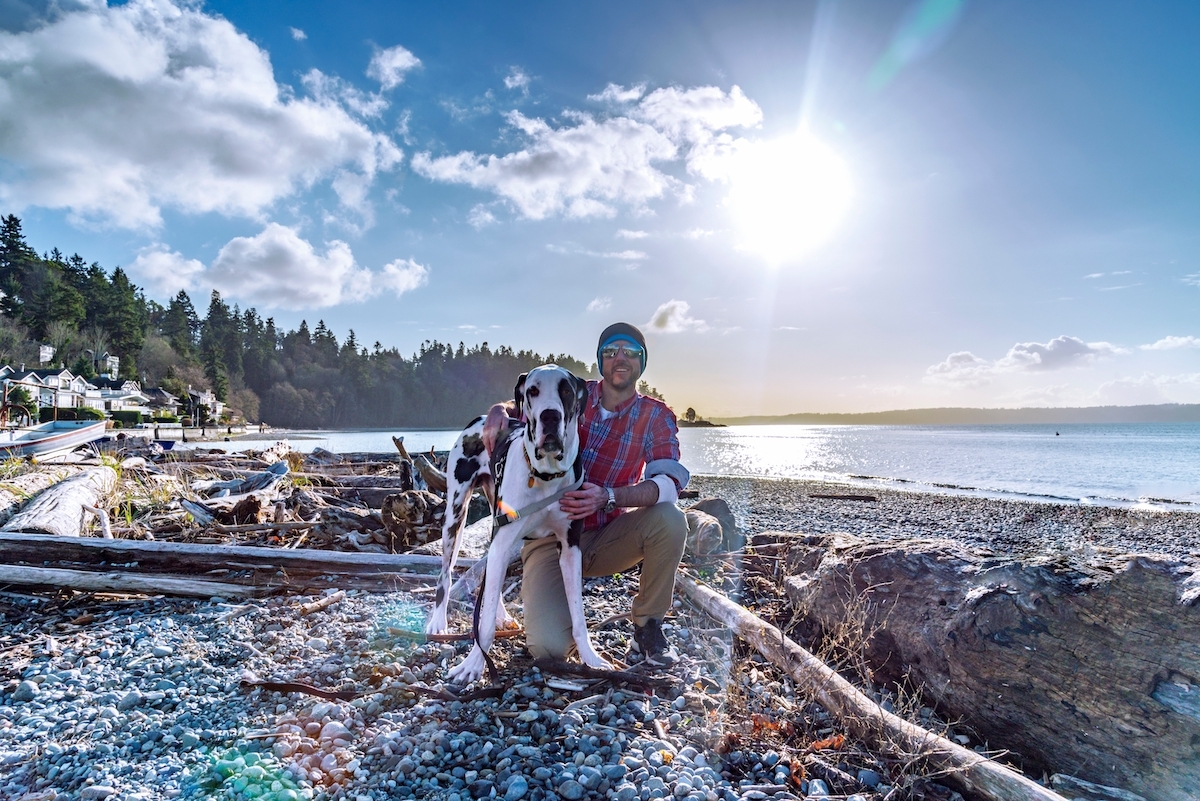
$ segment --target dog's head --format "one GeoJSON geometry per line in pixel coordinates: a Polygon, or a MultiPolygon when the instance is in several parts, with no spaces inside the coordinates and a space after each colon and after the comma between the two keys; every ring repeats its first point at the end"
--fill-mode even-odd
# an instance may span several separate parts
{"type": "Polygon", "coordinates": [[[583,410],[587,397],[587,383],[558,365],[549,363],[520,376],[514,391],[515,400],[525,419],[525,441],[531,458],[539,462],[546,460],[565,466],[573,463],[578,450],[578,419],[583,410]]]}

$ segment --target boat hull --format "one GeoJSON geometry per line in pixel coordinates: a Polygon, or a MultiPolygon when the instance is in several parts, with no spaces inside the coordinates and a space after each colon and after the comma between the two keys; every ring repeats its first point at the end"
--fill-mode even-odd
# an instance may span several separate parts
{"type": "Polygon", "coordinates": [[[104,421],[53,421],[32,426],[0,431],[0,458],[6,458],[37,455],[68,450],[104,437],[106,425],[104,421]]]}

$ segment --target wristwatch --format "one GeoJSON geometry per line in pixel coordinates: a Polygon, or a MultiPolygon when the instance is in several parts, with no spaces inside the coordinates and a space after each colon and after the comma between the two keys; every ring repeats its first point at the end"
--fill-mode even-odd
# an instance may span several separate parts
{"type": "Polygon", "coordinates": [[[615,510],[617,505],[615,495],[613,488],[607,488],[608,500],[602,510],[606,513],[611,513],[615,510]]]}

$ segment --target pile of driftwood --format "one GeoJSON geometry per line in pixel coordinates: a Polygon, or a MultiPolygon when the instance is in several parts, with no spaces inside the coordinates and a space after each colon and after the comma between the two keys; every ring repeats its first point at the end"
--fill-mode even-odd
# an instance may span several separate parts
{"type": "MultiPolygon", "coordinates": [[[[411,457],[398,439],[396,455],[296,453],[284,442],[264,451],[230,454],[218,449],[149,453],[131,441],[129,450],[98,454],[63,465],[27,464],[7,467],[12,475],[0,484],[0,583],[67,587],[97,591],[183,594],[203,597],[257,595],[287,588],[298,592],[330,586],[382,589],[399,587],[410,574],[435,573],[440,567],[438,547],[445,500],[427,487],[445,487],[435,453],[411,457]]],[[[476,501],[475,518],[485,514],[476,501]]]]}

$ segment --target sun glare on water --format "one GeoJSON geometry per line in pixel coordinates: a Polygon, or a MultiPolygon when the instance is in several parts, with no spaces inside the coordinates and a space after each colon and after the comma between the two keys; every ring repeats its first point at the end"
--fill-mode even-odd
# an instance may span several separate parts
{"type": "Polygon", "coordinates": [[[741,232],[741,247],[764,258],[775,266],[795,261],[830,239],[848,209],[852,194],[850,174],[844,162],[833,150],[809,134],[801,133],[792,136],[753,144],[738,154],[731,176],[731,186],[726,202],[741,232]]]}

